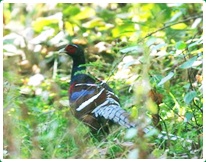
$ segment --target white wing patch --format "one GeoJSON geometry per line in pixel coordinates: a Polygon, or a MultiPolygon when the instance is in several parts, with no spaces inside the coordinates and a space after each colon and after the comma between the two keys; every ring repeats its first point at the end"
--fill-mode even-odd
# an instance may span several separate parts
{"type": "Polygon", "coordinates": [[[91,103],[101,95],[104,90],[103,88],[100,92],[89,99],[81,104],[81,105],[75,110],[80,111],[90,104],[91,103]]]}

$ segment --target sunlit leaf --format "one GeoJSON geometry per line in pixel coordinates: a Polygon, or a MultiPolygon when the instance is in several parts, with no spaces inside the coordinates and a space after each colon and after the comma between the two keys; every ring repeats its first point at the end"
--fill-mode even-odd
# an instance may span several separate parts
{"type": "Polygon", "coordinates": [[[115,27],[112,31],[112,33],[113,37],[126,36],[130,36],[135,32],[135,28],[133,23],[125,23],[125,24],[118,26],[115,27]]]}
{"type": "Polygon", "coordinates": [[[136,119],[138,116],[138,110],[136,106],[133,106],[131,109],[131,114],[130,114],[132,119],[136,119]]]}
{"type": "Polygon", "coordinates": [[[17,49],[16,46],[15,46],[12,44],[7,44],[3,46],[3,49],[7,51],[8,52],[16,53],[17,49]]]}
{"type": "Polygon", "coordinates": [[[171,26],[172,30],[173,29],[181,30],[186,28],[188,26],[184,23],[181,23],[171,26]]]}
{"type": "Polygon", "coordinates": [[[161,86],[162,85],[169,80],[174,76],[174,72],[170,72],[166,77],[162,78],[160,82],[159,81],[158,86],[161,86]]]}
{"type": "Polygon", "coordinates": [[[65,28],[67,32],[68,32],[70,36],[73,36],[74,34],[73,25],[69,22],[65,22],[65,28]]]}
{"type": "Polygon", "coordinates": [[[184,102],[187,104],[191,104],[189,103],[197,96],[197,92],[195,91],[191,91],[187,93],[184,98],[184,102]]]}
{"type": "Polygon", "coordinates": [[[193,29],[197,28],[200,23],[202,22],[202,18],[197,18],[194,22],[191,27],[193,29]]]}
{"type": "Polygon", "coordinates": [[[64,32],[62,31],[61,30],[58,34],[51,39],[49,40],[48,44],[56,46],[54,45],[58,45],[58,43],[62,41],[65,36],[64,32]]]}
{"type": "Polygon", "coordinates": [[[197,56],[195,56],[191,58],[185,62],[181,65],[178,67],[182,69],[187,69],[193,67],[193,65],[197,59],[197,56]]]}
{"type": "Polygon", "coordinates": [[[100,18],[94,18],[96,19],[92,19],[92,20],[87,22],[81,25],[84,27],[87,28],[93,28],[99,26],[104,26],[105,24],[105,22],[100,18]]]}
{"type": "Polygon", "coordinates": [[[3,39],[3,44],[11,44],[16,46],[25,47],[25,41],[23,36],[15,33],[11,33],[9,34],[4,36],[3,39]]]}
{"type": "Polygon", "coordinates": [[[145,104],[147,109],[153,114],[156,114],[158,110],[157,107],[157,105],[151,100],[147,100],[145,104]]]}
{"type": "Polygon", "coordinates": [[[51,27],[56,26],[58,28],[59,21],[61,20],[62,14],[63,13],[56,13],[56,14],[51,16],[45,17],[41,17],[37,18],[34,22],[33,20],[32,26],[33,28],[36,32],[40,32],[44,29],[45,29],[46,26],[53,26],[51,27]]]}
{"type": "Polygon", "coordinates": [[[95,15],[95,10],[89,7],[86,7],[82,9],[81,12],[80,12],[76,15],[72,18],[74,19],[81,20],[83,19],[90,18],[95,15]]]}

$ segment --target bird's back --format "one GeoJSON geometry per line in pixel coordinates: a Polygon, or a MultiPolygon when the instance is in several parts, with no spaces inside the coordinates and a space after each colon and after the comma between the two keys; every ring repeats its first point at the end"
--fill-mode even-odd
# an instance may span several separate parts
{"type": "Polygon", "coordinates": [[[106,83],[102,82],[97,82],[92,78],[90,76],[83,74],[85,75],[77,75],[75,80],[73,80],[70,86],[70,95],[69,99],[70,101],[70,105],[73,111],[75,117],[81,120],[90,127],[93,131],[97,131],[101,129],[106,124],[110,121],[117,123],[128,128],[136,126],[129,119],[129,114],[124,110],[120,106],[118,97],[113,93],[111,89],[106,83]]]}

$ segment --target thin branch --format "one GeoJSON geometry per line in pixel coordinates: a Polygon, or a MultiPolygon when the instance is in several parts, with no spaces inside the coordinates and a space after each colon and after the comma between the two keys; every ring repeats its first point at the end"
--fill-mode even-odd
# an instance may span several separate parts
{"type": "Polygon", "coordinates": [[[112,68],[109,75],[108,80],[107,78],[106,83],[109,81],[115,70],[118,64],[123,60],[127,53],[123,54],[122,56],[115,64],[112,68]]]}
{"type": "MultiPolygon", "coordinates": [[[[178,22],[173,23],[166,25],[164,25],[164,27],[157,29],[157,30],[150,33],[138,41],[137,43],[140,43],[141,42],[148,37],[160,31],[172,26],[180,23],[187,22],[187,21],[201,17],[202,17],[202,15],[198,15],[196,16],[190,17],[186,19],[178,21],[178,22]]],[[[120,63],[126,55],[128,53],[125,53],[121,58],[114,66],[111,71],[109,76],[106,82],[108,82],[111,76],[115,70],[117,65],[118,65],[119,61],[120,63]]]]}
{"type": "MultiPolygon", "coordinates": [[[[184,117],[183,117],[176,112],[172,109],[170,109],[168,104],[164,103],[166,106],[166,108],[170,111],[171,111],[176,115],[183,120],[184,120],[184,117]]],[[[193,127],[194,127],[196,126],[192,125],[188,120],[187,123],[187,124],[193,127]]]]}
{"type": "Polygon", "coordinates": [[[160,120],[161,119],[163,124],[165,128],[166,133],[168,140],[167,146],[170,148],[171,144],[171,139],[170,138],[168,129],[166,124],[163,118],[160,116],[160,120]]]}
{"type": "Polygon", "coordinates": [[[178,21],[179,22],[172,23],[164,26],[164,27],[157,29],[157,30],[150,33],[141,39],[136,43],[138,43],[142,42],[144,39],[160,31],[172,26],[180,23],[186,22],[190,20],[202,17],[202,15],[198,15],[196,16],[190,17],[186,19],[178,21]]]}
{"type": "Polygon", "coordinates": [[[202,113],[203,113],[203,109],[196,104],[194,100],[193,101],[194,107],[195,105],[197,109],[198,107],[198,110],[202,113]]]}
{"type": "MultiPolygon", "coordinates": [[[[192,71],[190,67],[189,69],[187,69],[189,84],[190,84],[190,88],[191,90],[195,90],[195,91],[197,90],[193,87],[192,78],[192,71]]],[[[195,110],[193,109],[191,103],[190,106],[191,104],[191,109],[192,109],[196,125],[199,126],[199,125],[196,118],[195,110]]],[[[195,102],[193,98],[193,103],[199,111],[203,113],[203,111],[195,102]]],[[[193,42],[193,41],[198,33],[196,33],[192,38],[191,42],[193,42]]],[[[184,53],[183,52],[184,60],[187,61],[187,59],[184,53]]],[[[187,47],[185,50],[187,52],[189,52],[187,47]]]]}

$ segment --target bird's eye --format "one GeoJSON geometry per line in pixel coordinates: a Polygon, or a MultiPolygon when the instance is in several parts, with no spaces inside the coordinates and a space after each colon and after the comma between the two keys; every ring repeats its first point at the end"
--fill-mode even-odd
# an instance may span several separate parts
{"type": "Polygon", "coordinates": [[[77,49],[77,47],[73,45],[69,45],[64,49],[68,52],[67,53],[71,54],[75,54],[75,53],[77,49]]]}

